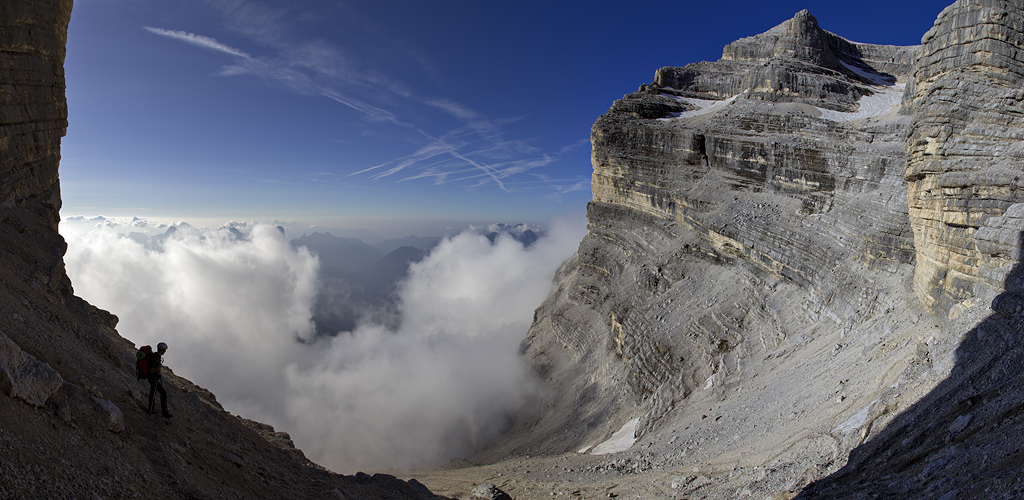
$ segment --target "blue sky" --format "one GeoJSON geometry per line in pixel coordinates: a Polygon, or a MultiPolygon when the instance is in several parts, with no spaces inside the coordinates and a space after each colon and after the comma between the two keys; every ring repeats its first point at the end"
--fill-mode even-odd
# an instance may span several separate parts
{"type": "Polygon", "coordinates": [[[807,7],[824,28],[857,42],[915,45],[949,1],[778,1],[690,2],[559,1],[235,0],[77,0],[73,9],[66,62],[69,129],[62,145],[61,181],[65,216],[86,215],[198,221],[214,225],[230,220],[295,220],[341,228],[390,228],[399,232],[435,225],[492,222],[543,222],[554,215],[582,211],[590,197],[589,126],[618,98],[652,79],[657,67],[718,59],[725,43],[765,31],[807,7]]]}

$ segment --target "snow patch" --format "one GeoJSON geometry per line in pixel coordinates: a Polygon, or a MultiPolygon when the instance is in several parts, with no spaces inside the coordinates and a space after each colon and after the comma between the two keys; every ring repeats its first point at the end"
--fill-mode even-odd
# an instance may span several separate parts
{"type": "Polygon", "coordinates": [[[600,455],[616,453],[628,450],[636,442],[635,434],[636,428],[639,422],[639,417],[631,420],[626,423],[607,440],[594,447],[591,452],[592,455],[600,455]]]}
{"type": "Polygon", "coordinates": [[[883,115],[902,103],[903,93],[906,84],[898,84],[888,87],[871,89],[876,92],[869,96],[862,97],[859,101],[859,109],[854,112],[841,112],[817,107],[821,114],[821,118],[837,122],[846,122],[883,115]]]}
{"type": "Polygon", "coordinates": [[[895,78],[891,77],[887,77],[876,73],[866,71],[858,67],[847,64],[841,61],[839,62],[846,68],[875,85],[888,86],[895,84],[895,78]]]}
{"type": "Polygon", "coordinates": [[[682,97],[666,94],[662,94],[663,96],[670,97],[680,102],[684,102],[698,107],[699,109],[683,112],[671,113],[671,117],[665,118],[660,118],[660,120],[668,120],[680,118],[686,118],[713,113],[725,107],[734,102],[738,95],[736,95],[724,100],[710,100],[682,97]]]}

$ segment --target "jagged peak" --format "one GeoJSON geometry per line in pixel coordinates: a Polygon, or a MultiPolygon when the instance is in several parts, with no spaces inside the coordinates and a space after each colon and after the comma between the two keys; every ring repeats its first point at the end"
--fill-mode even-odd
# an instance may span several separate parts
{"type": "Polygon", "coordinates": [[[760,34],[738,40],[726,46],[723,50],[722,60],[755,61],[781,57],[790,58],[832,69],[839,69],[838,59],[830,47],[829,38],[834,35],[820,28],[817,19],[806,9],[798,12],[791,18],[760,34]]]}
{"type": "Polygon", "coordinates": [[[809,10],[804,9],[785,21],[760,34],[740,39],[724,47],[722,58],[716,62],[703,62],[681,67],[660,68],[655,75],[654,86],[683,97],[720,100],[740,95],[745,98],[775,102],[801,102],[836,111],[849,112],[858,110],[860,97],[875,94],[879,85],[888,86],[907,79],[912,71],[915,47],[907,47],[855,43],[822,28],[809,10]]]}
{"type": "Polygon", "coordinates": [[[822,67],[836,70],[840,69],[839,60],[830,45],[829,40],[830,33],[820,28],[816,18],[806,9],[797,13],[793,18],[786,22],[784,35],[777,41],[775,49],[775,56],[785,56],[822,67]]]}
{"type": "Polygon", "coordinates": [[[790,20],[786,21],[785,25],[805,27],[809,30],[820,30],[817,20],[810,12],[808,9],[803,9],[795,14],[790,20]]]}

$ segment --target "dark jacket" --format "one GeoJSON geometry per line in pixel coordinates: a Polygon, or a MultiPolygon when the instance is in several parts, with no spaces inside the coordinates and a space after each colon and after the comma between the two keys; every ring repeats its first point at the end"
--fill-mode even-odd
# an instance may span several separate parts
{"type": "Polygon", "coordinates": [[[154,352],[149,356],[148,361],[148,376],[151,378],[161,378],[162,359],[162,355],[158,352],[154,352]]]}

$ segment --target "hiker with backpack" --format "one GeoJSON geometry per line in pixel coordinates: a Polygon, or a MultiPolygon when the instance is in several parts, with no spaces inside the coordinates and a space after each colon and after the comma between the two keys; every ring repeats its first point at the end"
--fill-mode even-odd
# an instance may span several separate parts
{"type": "Polygon", "coordinates": [[[166,391],[162,384],[162,377],[161,373],[162,363],[162,356],[167,350],[167,344],[161,341],[157,347],[157,352],[152,352],[152,348],[147,345],[141,347],[137,353],[137,376],[140,380],[144,378],[148,380],[150,386],[148,410],[149,415],[155,413],[154,402],[155,393],[159,391],[162,413],[163,418],[170,418],[171,416],[167,409],[167,400],[166,391]]]}

